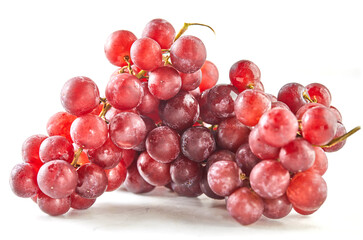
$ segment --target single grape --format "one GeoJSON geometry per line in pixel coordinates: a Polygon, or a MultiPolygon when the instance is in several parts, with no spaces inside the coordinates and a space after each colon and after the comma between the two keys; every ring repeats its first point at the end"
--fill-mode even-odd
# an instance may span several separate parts
{"type": "Polygon", "coordinates": [[[247,126],[253,126],[257,125],[262,115],[270,109],[271,109],[271,102],[265,93],[259,90],[249,89],[245,90],[239,94],[234,104],[234,109],[237,119],[242,123],[247,126]]]}
{"type": "Polygon", "coordinates": [[[336,115],[337,121],[342,123],[342,116],[340,112],[336,107],[332,106],[330,106],[329,109],[336,115]]]}
{"type": "Polygon", "coordinates": [[[150,113],[156,111],[158,111],[158,108],[160,100],[150,93],[149,89],[148,88],[148,83],[146,82],[144,82],[141,84],[143,89],[144,94],[140,104],[138,105],[137,110],[138,110],[140,114],[145,114],[150,113]]]}
{"type": "Polygon", "coordinates": [[[249,134],[251,130],[246,126],[244,125],[234,117],[232,118],[228,118],[222,121],[219,125],[217,129],[216,136],[216,141],[218,146],[223,149],[227,149],[234,152],[238,149],[238,147],[247,142],[248,142],[249,134]]]}
{"type": "Polygon", "coordinates": [[[249,136],[249,145],[252,152],[256,156],[261,159],[277,159],[279,155],[280,149],[281,148],[271,146],[266,143],[263,141],[260,133],[259,128],[255,127],[256,128],[253,128],[249,136]]]}
{"type": "Polygon", "coordinates": [[[99,101],[100,97],[99,90],[97,86],[94,81],[87,77],[79,76],[80,77],[75,77],[68,80],[64,85],[61,91],[61,102],[65,110],[69,113],[73,115],[80,116],[92,112],[99,105],[99,101]]]}
{"type": "Polygon", "coordinates": [[[63,160],[69,163],[72,163],[74,155],[74,148],[72,144],[65,137],[61,136],[50,136],[41,143],[39,150],[39,155],[42,162],[48,162],[52,160],[63,160]]]}
{"type": "Polygon", "coordinates": [[[242,172],[248,176],[249,176],[251,171],[255,165],[261,161],[257,156],[253,154],[248,143],[244,143],[237,149],[235,157],[236,162],[239,167],[240,169],[241,167],[242,172]]]}
{"type": "Polygon", "coordinates": [[[215,86],[209,90],[208,97],[207,101],[208,101],[210,111],[212,111],[215,116],[219,118],[224,118],[231,117],[235,116],[235,107],[234,107],[236,99],[238,95],[238,91],[234,86],[225,84],[221,84],[215,86]]]}
{"type": "Polygon", "coordinates": [[[182,134],[181,139],[181,149],[183,154],[188,158],[193,161],[197,162],[201,162],[207,159],[216,149],[216,143],[214,137],[209,129],[205,127],[199,126],[201,127],[192,127],[188,129],[182,134]]]}
{"type": "Polygon", "coordinates": [[[63,198],[67,197],[73,193],[77,185],[77,181],[78,177],[75,168],[67,162],[62,160],[54,160],[46,163],[40,168],[37,176],[37,180],[40,190],[45,194],[52,198],[63,198]]]}
{"type": "Polygon", "coordinates": [[[129,112],[122,112],[113,117],[109,125],[110,133],[110,137],[113,142],[117,147],[125,149],[129,149],[133,148],[137,146],[145,139],[146,135],[146,126],[142,118],[137,114],[129,112]]]}
{"type": "Polygon", "coordinates": [[[11,172],[9,180],[10,186],[15,195],[19,197],[27,198],[35,196],[39,190],[37,182],[37,173],[38,169],[31,164],[27,163],[21,163],[14,166],[11,172]]]}
{"type": "Polygon", "coordinates": [[[22,147],[22,157],[24,162],[37,165],[42,165],[43,163],[40,159],[39,153],[39,149],[41,144],[47,137],[47,136],[40,134],[36,134],[38,135],[33,135],[29,137],[23,142],[22,147]]]}
{"type": "Polygon", "coordinates": [[[108,102],[115,108],[121,110],[125,110],[134,108],[138,106],[141,102],[144,94],[142,85],[139,79],[132,75],[127,73],[123,73],[115,76],[116,77],[111,78],[106,87],[105,94],[108,102]]]}
{"type": "Polygon", "coordinates": [[[172,182],[171,181],[171,186],[172,190],[180,196],[189,197],[197,197],[203,193],[200,187],[200,185],[199,178],[197,181],[185,183],[183,184],[179,184],[172,182]]]}
{"type": "Polygon", "coordinates": [[[301,120],[301,128],[302,136],[308,141],[312,144],[317,145],[322,145],[326,144],[333,139],[336,133],[337,127],[337,120],[335,114],[326,107],[316,107],[310,109],[306,111],[301,120]]]}
{"type": "Polygon", "coordinates": [[[225,161],[221,160],[223,161],[218,161],[214,163],[210,166],[208,170],[207,177],[208,183],[212,191],[216,194],[220,196],[228,196],[233,193],[236,189],[242,185],[242,181],[240,178],[241,171],[237,165],[235,161],[225,161]]]}
{"type": "Polygon", "coordinates": [[[248,225],[253,223],[257,221],[262,215],[264,210],[264,202],[256,193],[252,192],[249,188],[245,187],[241,187],[232,193],[227,199],[227,209],[230,215],[237,220],[240,224],[244,225],[248,225]]]}
{"type": "Polygon", "coordinates": [[[208,89],[203,92],[202,93],[199,101],[200,113],[200,118],[203,122],[214,125],[218,124],[221,122],[221,118],[219,118],[211,111],[209,106],[210,106],[208,99],[208,94],[210,90],[208,89]]]}
{"type": "Polygon", "coordinates": [[[114,65],[119,66],[123,66],[127,65],[127,64],[124,59],[126,56],[130,56],[130,49],[132,45],[137,39],[137,38],[132,32],[125,30],[118,30],[109,35],[107,39],[104,47],[104,51],[108,60],[114,65]]]}
{"type": "Polygon", "coordinates": [[[189,93],[185,91],[180,91],[176,96],[172,98],[165,102],[162,102],[159,106],[159,113],[162,120],[165,125],[177,131],[182,131],[190,127],[197,121],[199,114],[199,106],[197,100],[189,93]]]}
{"type": "Polygon", "coordinates": [[[175,30],[171,24],[167,21],[163,19],[154,19],[149,22],[146,25],[142,33],[142,37],[146,37],[150,38],[154,40],[159,44],[162,49],[169,49],[173,43],[175,35],[175,30]]]}
{"type": "Polygon", "coordinates": [[[310,168],[306,171],[312,171],[317,173],[322,176],[324,175],[328,168],[328,159],[323,149],[319,147],[314,147],[315,156],[315,160],[314,163],[311,168],[310,168]]]}
{"type": "Polygon", "coordinates": [[[81,197],[90,199],[94,199],[102,195],[105,191],[107,187],[108,182],[106,173],[105,173],[104,169],[97,165],[92,163],[87,164],[83,165],[77,169],[78,177],[78,181],[76,189],[76,193],[80,195],[81,197]]]}
{"type": "Polygon", "coordinates": [[[215,199],[224,199],[224,197],[222,196],[220,196],[214,193],[210,187],[208,181],[208,172],[206,167],[204,167],[203,170],[203,174],[201,179],[199,183],[200,184],[200,188],[203,193],[210,198],[215,199]]]}
{"type": "Polygon", "coordinates": [[[170,171],[172,182],[176,183],[177,184],[182,184],[194,182],[198,180],[202,177],[202,167],[196,162],[192,161],[184,156],[183,155],[179,155],[179,156],[176,160],[172,162],[170,167],[170,171]]]}
{"type": "Polygon", "coordinates": [[[286,109],[282,108],[273,108],[265,113],[260,119],[258,126],[260,135],[262,140],[268,144],[275,147],[281,147],[287,144],[296,138],[296,135],[299,128],[298,122],[294,114],[290,111],[286,109]]]}
{"type": "MultiPolygon", "coordinates": [[[[330,147],[323,147],[323,150],[326,152],[335,152],[341,149],[345,145],[346,141],[347,140],[343,140],[330,147]]],[[[337,129],[335,134],[333,138],[334,139],[340,137],[345,134],[346,134],[346,130],[343,124],[339,122],[337,122],[337,129]]]]}
{"type": "Polygon", "coordinates": [[[156,69],[150,72],[149,73],[148,88],[151,94],[155,96],[157,98],[161,100],[167,100],[173,97],[178,93],[181,88],[182,84],[182,81],[180,76],[178,72],[173,68],[168,66],[165,66],[157,68],[156,69]]]}
{"type": "Polygon", "coordinates": [[[114,144],[110,138],[108,138],[104,144],[100,147],[96,149],[91,149],[87,150],[87,154],[90,162],[91,162],[105,169],[110,169],[116,167],[121,160],[123,151],[114,144]]]}
{"type": "Polygon", "coordinates": [[[318,173],[312,172],[302,172],[297,174],[292,178],[289,186],[287,190],[287,195],[289,200],[292,204],[294,208],[297,208],[303,211],[308,211],[308,212],[317,210],[324,202],[327,196],[327,187],[326,183],[322,177],[318,173]]]}
{"type": "Polygon", "coordinates": [[[170,59],[174,67],[179,71],[185,73],[191,73],[195,72],[200,69],[203,65],[206,59],[207,54],[206,49],[202,41],[198,37],[188,35],[184,35],[177,39],[172,45],[170,49],[170,59]]]}
{"type": "Polygon", "coordinates": [[[203,71],[199,70],[193,73],[185,73],[179,72],[180,78],[181,76],[182,84],[181,89],[186,91],[190,91],[195,89],[199,87],[202,79],[202,72],[203,71]]]}
{"type": "Polygon", "coordinates": [[[71,137],[74,143],[83,148],[88,149],[95,149],[101,147],[106,141],[108,137],[108,127],[103,119],[95,115],[90,114],[86,114],[79,117],[72,123],[70,133],[71,133],[71,137]]]}
{"type": "Polygon", "coordinates": [[[133,62],[137,67],[146,71],[151,71],[158,67],[162,65],[162,53],[160,45],[154,40],[150,38],[146,37],[142,37],[144,38],[137,39],[132,45],[130,51],[130,55],[133,62]]]}
{"type": "Polygon", "coordinates": [[[277,97],[278,101],[284,102],[290,109],[294,114],[305,104],[307,103],[304,98],[303,96],[303,92],[307,90],[306,89],[305,87],[298,83],[290,83],[286,84],[280,89],[277,97]]]}
{"type": "Polygon", "coordinates": [[[292,205],[289,201],[286,195],[286,194],[274,199],[264,199],[264,208],[263,215],[269,218],[274,219],[278,219],[282,218],[286,216],[290,213],[292,209],[292,205]]]}
{"type": "Polygon", "coordinates": [[[145,181],[154,186],[163,186],[167,184],[171,181],[170,170],[170,163],[162,163],[157,161],[150,157],[150,155],[146,152],[142,152],[139,156],[138,160],[137,161],[137,166],[139,174],[142,176],[145,181]]]}
{"type": "Polygon", "coordinates": [[[312,100],[315,100],[316,102],[326,106],[327,107],[329,107],[331,103],[331,94],[327,87],[322,84],[318,83],[311,83],[305,87],[307,92],[312,100]]]}
{"type": "Polygon", "coordinates": [[[50,117],[47,123],[46,128],[47,132],[49,136],[57,136],[55,135],[66,137],[69,141],[73,142],[72,141],[70,134],[70,128],[72,123],[77,117],[66,112],[58,112],[50,117]]]}
{"type": "Polygon", "coordinates": [[[200,91],[202,92],[215,86],[219,78],[219,73],[218,69],[215,64],[208,60],[206,60],[201,69],[202,74],[202,78],[201,82],[199,86],[200,91]]]}
{"type": "Polygon", "coordinates": [[[286,191],[289,185],[290,181],[290,175],[288,171],[283,167],[281,163],[275,160],[264,160],[255,165],[255,166],[252,170],[249,177],[250,183],[252,188],[257,194],[263,198],[268,199],[273,199],[282,196],[286,191]]]}
{"type": "Polygon", "coordinates": [[[232,65],[229,72],[229,77],[232,84],[237,88],[239,92],[243,92],[245,90],[255,86],[260,82],[261,74],[259,69],[257,65],[252,62],[248,60],[241,60],[232,65]]]}
{"type": "Polygon", "coordinates": [[[155,187],[144,180],[138,171],[136,161],[128,168],[127,169],[127,174],[126,179],[124,183],[125,188],[130,192],[135,193],[146,193],[152,191],[155,187]]]}
{"type": "Polygon", "coordinates": [[[150,131],[146,139],[146,151],[153,159],[162,163],[169,163],[173,161],[173,160],[177,158],[180,152],[180,137],[175,131],[168,127],[164,126],[160,126],[150,131]]]}
{"type": "Polygon", "coordinates": [[[107,176],[108,183],[107,185],[106,192],[114,191],[115,190],[119,188],[125,180],[126,178],[127,173],[127,169],[122,161],[117,165],[117,166],[111,169],[106,169],[105,172],[107,176]]]}
{"type": "Polygon", "coordinates": [[[75,192],[73,192],[70,196],[71,204],[71,208],[79,210],[84,210],[89,208],[95,203],[96,199],[89,199],[81,197],[80,195],[75,192]]]}
{"type": "Polygon", "coordinates": [[[38,195],[37,199],[37,203],[39,207],[41,210],[49,215],[54,216],[62,215],[68,212],[71,206],[71,199],[70,197],[60,198],[54,199],[56,198],[52,198],[41,192],[39,192],[38,195]]]}
{"type": "Polygon", "coordinates": [[[315,154],[314,147],[308,142],[302,138],[296,138],[296,139],[287,144],[281,148],[279,155],[279,159],[283,167],[289,171],[294,173],[304,171],[308,169],[313,166],[315,159],[315,154]]]}

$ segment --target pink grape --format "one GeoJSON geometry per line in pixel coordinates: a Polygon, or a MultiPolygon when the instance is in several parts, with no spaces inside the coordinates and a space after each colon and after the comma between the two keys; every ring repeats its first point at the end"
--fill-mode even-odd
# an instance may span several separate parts
{"type": "MultiPolygon", "coordinates": [[[[347,140],[343,140],[330,147],[323,147],[323,150],[326,152],[335,152],[341,149],[345,145],[346,141],[347,140]]],[[[337,129],[335,134],[333,138],[334,139],[340,137],[345,134],[346,134],[346,130],[343,124],[339,122],[337,122],[337,129]]]]}
{"type": "Polygon", "coordinates": [[[262,216],[264,208],[264,202],[256,193],[252,192],[249,188],[245,187],[241,187],[232,193],[227,199],[227,209],[230,215],[237,220],[240,224],[244,225],[248,225],[253,223],[257,221],[262,216]]]}
{"type": "Polygon", "coordinates": [[[329,107],[331,103],[331,94],[327,87],[322,84],[318,83],[311,83],[305,87],[307,91],[307,92],[312,100],[316,100],[316,102],[326,106],[327,107],[329,107]]]}
{"type": "Polygon", "coordinates": [[[104,170],[104,169],[97,165],[92,163],[87,164],[83,165],[77,169],[78,177],[78,181],[76,189],[76,193],[80,195],[81,197],[90,199],[94,199],[102,195],[105,191],[107,187],[108,179],[107,181],[107,176],[104,170]]]}
{"type": "Polygon", "coordinates": [[[261,159],[277,159],[279,155],[280,149],[281,148],[271,146],[264,142],[262,139],[259,129],[259,128],[254,127],[256,128],[253,128],[249,136],[249,145],[252,152],[256,156],[261,159]]]}
{"type": "Polygon", "coordinates": [[[38,169],[31,164],[27,163],[21,163],[14,166],[11,172],[9,180],[10,186],[13,192],[19,197],[27,198],[35,196],[38,193],[39,189],[37,182],[37,173],[38,169]]]}
{"type": "Polygon", "coordinates": [[[72,140],[70,134],[70,128],[72,123],[77,117],[66,112],[58,112],[50,117],[47,123],[46,128],[47,132],[49,136],[55,136],[57,135],[65,137],[70,141],[72,142],[72,140]]]}
{"type": "Polygon", "coordinates": [[[72,123],[70,131],[73,142],[79,146],[86,149],[95,149],[101,147],[106,141],[108,137],[108,129],[107,125],[103,119],[95,115],[90,114],[86,114],[79,117],[72,123]]]}
{"type": "Polygon", "coordinates": [[[99,101],[100,97],[99,90],[97,86],[94,81],[87,77],[79,76],[80,77],[75,77],[68,80],[64,85],[61,91],[61,102],[65,110],[69,113],[73,115],[78,116],[92,112],[99,105],[99,101]]]}
{"type": "Polygon", "coordinates": [[[201,69],[202,74],[202,78],[201,82],[199,86],[201,92],[202,92],[215,86],[219,78],[219,73],[218,69],[215,64],[208,60],[206,60],[201,69]]]}
{"type": "Polygon", "coordinates": [[[195,89],[199,87],[202,79],[202,72],[203,71],[199,70],[193,73],[184,73],[180,72],[179,74],[181,78],[182,82],[181,90],[190,91],[195,89]]]}
{"type": "Polygon", "coordinates": [[[207,54],[206,49],[202,41],[198,37],[188,35],[184,35],[177,39],[172,45],[170,49],[170,58],[173,65],[178,71],[185,73],[192,73],[198,71],[203,65],[206,59],[207,54]]]}
{"type": "Polygon", "coordinates": [[[137,114],[129,112],[121,112],[113,117],[109,125],[110,133],[110,137],[113,142],[117,147],[125,149],[129,149],[133,148],[137,146],[145,139],[146,135],[146,126],[144,122],[141,117],[137,114]]]}
{"type": "Polygon", "coordinates": [[[107,186],[106,191],[107,192],[113,191],[119,188],[125,180],[126,178],[127,173],[127,169],[122,161],[117,165],[117,166],[111,169],[105,169],[105,174],[106,172],[108,182],[107,186]]]}
{"type": "Polygon", "coordinates": [[[36,134],[38,135],[33,135],[29,137],[23,142],[22,147],[22,157],[24,162],[37,165],[42,165],[43,163],[40,159],[39,153],[39,149],[41,144],[47,137],[47,136],[40,134],[36,134]]]}
{"type": "Polygon", "coordinates": [[[133,62],[137,67],[146,71],[151,71],[158,67],[162,65],[162,53],[160,45],[154,40],[150,38],[146,37],[142,37],[144,38],[137,39],[132,45],[130,51],[130,55],[133,62]]]}
{"type": "Polygon", "coordinates": [[[265,93],[259,90],[248,89],[240,93],[235,101],[234,105],[234,109],[237,119],[242,123],[247,126],[256,126],[259,121],[262,115],[270,109],[271,109],[271,102],[265,93]]]}
{"type": "Polygon", "coordinates": [[[200,184],[200,188],[203,193],[210,198],[215,199],[224,199],[224,197],[218,195],[213,192],[209,185],[207,175],[208,177],[208,172],[206,167],[204,167],[203,170],[203,174],[201,179],[199,183],[200,184]]]}
{"type": "Polygon", "coordinates": [[[68,212],[71,206],[71,200],[70,196],[63,198],[52,198],[41,192],[39,192],[37,198],[37,203],[39,207],[41,210],[49,215],[54,216],[62,215],[68,212]]]}
{"type": "Polygon", "coordinates": [[[282,196],[286,191],[289,185],[290,181],[290,174],[280,163],[275,160],[263,160],[254,166],[250,174],[249,178],[252,189],[261,197],[267,199],[273,199],[282,196]]]}
{"type": "Polygon", "coordinates": [[[109,35],[107,39],[104,47],[104,51],[108,60],[114,65],[122,67],[123,66],[127,65],[127,64],[124,59],[126,56],[130,56],[130,49],[132,45],[137,39],[137,38],[132,32],[125,30],[118,30],[109,35]]]}
{"type": "Polygon", "coordinates": [[[52,198],[63,198],[67,197],[73,193],[77,185],[77,181],[78,177],[75,168],[67,162],[62,160],[54,160],[46,163],[40,168],[37,176],[37,180],[40,190],[45,194],[52,198]]]}
{"type": "Polygon", "coordinates": [[[274,219],[278,219],[282,218],[286,216],[290,213],[292,209],[292,205],[289,201],[286,195],[286,194],[274,199],[264,199],[264,208],[263,215],[269,218],[274,219]]]}
{"type": "Polygon", "coordinates": [[[41,143],[39,150],[39,155],[42,162],[48,162],[52,160],[63,160],[69,163],[72,163],[74,154],[74,148],[72,144],[65,137],[61,136],[50,136],[41,143]]]}
{"type": "Polygon", "coordinates": [[[261,137],[263,141],[272,146],[277,147],[281,147],[287,144],[296,138],[296,136],[299,126],[298,122],[294,114],[290,111],[286,109],[282,108],[273,108],[265,113],[260,119],[258,126],[261,137]]]}
{"type": "Polygon", "coordinates": [[[144,94],[142,85],[139,79],[132,75],[127,73],[123,73],[117,75],[110,79],[106,87],[105,94],[108,102],[115,108],[121,110],[125,110],[134,108],[138,106],[141,102],[144,94]]]}
{"type": "Polygon", "coordinates": [[[306,171],[312,171],[317,173],[322,176],[324,175],[328,168],[328,159],[323,149],[319,147],[314,147],[315,156],[315,160],[314,163],[311,168],[310,168],[306,171]]]}

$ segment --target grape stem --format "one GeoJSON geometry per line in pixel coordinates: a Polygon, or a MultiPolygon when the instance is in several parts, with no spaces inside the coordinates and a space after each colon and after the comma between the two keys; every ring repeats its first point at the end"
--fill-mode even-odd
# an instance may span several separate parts
{"type": "Polygon", "coordinates": [[[144,78],[142,77],[146,77],[143,75],[147,72],[144,70],[142,70],[137,74],[134,76],[137,77],[139,79],[144,78]]]}
{"type": "Polygon", "coordinates": [[[112,106],[108,103],[106,98],[100,98],[100,99],[103,103],[103,107],[101,113],[100,111],[99,117],[101,117],[108,125],[108,121],[105,117],[105,115],[107,112],[112,106]]]}
{"type": "Polygon", "coordinates": [[[314,100],[310,98],[309,94],[305,91],[303,93],[303,98],[308,102],[313,103],[317,103],[316,97],[314,100]]]}
{"type": "Polygon", "coordinates": [[[78,167],[77,163],[80,155],[81,155],[81,154],[83,150],[82,146],[81,148],[80,146],[76,152],[75,152],[73,160],[71,164],[72,166],[76,168],[77,167],[78,167]]]}
{"type": "Polygon", "coordinates": [[[213,28],[208,25],[204,24],[196,23],[184,23],[184,25],[175,37],[174,40],[174,42],[187,30],[189,26],[196,25],[207,27],[212,30],[215,35],[215,32],[213,28]]]}
{"type": "Polygon", "coordinates": [[[123,57],[125,58],[124,59],[127,64],[127,68],[128,68],[130,74],[134,75],[133,71],[131,67],[130,57],[127,55],[123,57]]]}
{"type": "Polygon", "coordinates": [[[241,181],[248,180],[249,180],[249,177],[244,173],[240,173],[240,179],[241,181]]]}
{"type": "Polygon", "coordinates": [[[358,126],[354,128],[345,134],[332,140],[328,143],[325,145],[320,146],[321,148],[325,148],[334,146],[336,144],[345,140],[352,135],[361,129],[361,128],[362,127],[358,126]]]}

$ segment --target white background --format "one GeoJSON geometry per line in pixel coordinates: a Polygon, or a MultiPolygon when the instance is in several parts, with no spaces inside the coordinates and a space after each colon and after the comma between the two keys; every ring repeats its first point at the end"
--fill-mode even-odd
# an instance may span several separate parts
{"type": "Polygon", "coordinates": [[[260,67],[266,92],[276,94],[281,86],[289,82],[299,82],[304,85],[314,82],[324,83],[330,90],[333,97],[332,105],[340,109],[347,129],[363,124],[362,102],[363,44],[362,30],[363,10],[358,1],[241,1],[135,1],[13,1],[0,2],[0,72],[2,108],[1,121],[1,175],[1,223],[0,239],[16,239],[23,236],[29,239],[72,239],[79,236],[84,239],[113,238],[124,239],[155,238],[159,236],[178,238],[218,238],[228,236],[244,239],[254,237],[296,239],[310,237],[343,237],[356,240],[363,237],[362,171],[363,167],[362,149],[363,135],[362,131],[353,136],[339,153],[329,154],[329,169],[324,177],[328,185],[328,199],[318,212],[308,217],[300,216],[293,212],[283,220],[271,220],[263,218],[255,224],[247,227],[241,226],[230,217],[224,208],[224,202],[208,200],[203,197],[196,199],[182,198],[159,190],[142,196],[120,191],[107,193],[98,199],[93,207],[86,211],[72,211],[62,217],[50,217],[40,211],[35,203],[28,199],[17,198],[11,191],[8,182],[10,171],[15,164],[21,162],[21,144],[28,136],[39,133],[45,133],[45,124],[51,115],[62,110],[59,98],[61,88],[65,81],[77,75],[88,76],[98,84],[102,96],[110,74],[116,69],[104,57],[103,46],[108,35],[115,30],[124,29],[130,30],[140,37],[144,25],[153,18],[163,18],[171,22],[178,31],[184,22],[198,22],[211,25],[216,30],[216,35],[206,28],[193,27],[186,33],[195,35],[202,39],[207,47],[208,59],[215,63],[220,71],[220,82],[228,83],[228,72],[231,65],[241,59],[250,59],[260,67]]]}

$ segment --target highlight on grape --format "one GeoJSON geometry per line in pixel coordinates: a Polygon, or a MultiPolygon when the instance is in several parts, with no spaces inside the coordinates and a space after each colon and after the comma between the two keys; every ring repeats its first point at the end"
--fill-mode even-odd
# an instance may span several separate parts
{"type": "Polygon", "coordinates": [[[122,185],[130,192],[140,194],[152,191],[156,187],[164,187],[178,195],[186,197],[197,197],[203,194],[215,200],[226,200],[226,209],[242,226],[254,223],[263,215],[268,218],[277,219],[287,216],[293,208],[299,214],[308,215],[317,211],[327,198],[327,185],[323,177],[328,167],[326,152],[335,152],[343,147],[347,138],[361,128],[357,127],[347,132],[338,109],[331,105],[332,96],[328,88],[320,83],[312,83],[306,86],[294,82],[283,85],[277,95],[265,92],[259,67],[250,60],[241,60],[232,65],[229,72],[230,84],[217,84],[219,76],[217,66],[207,59],[206,47],[198,37],[184,34],[190,26],[208,27],[214,32],[210,26],[198,23],[186,23],[178,33],[168,21],[161,19],[153,19],[145,26],[140,39],[128,30],[116,30],[107,38],[104,48],[106,59],[118,68],[111,74],[103,97],[94,81],[87,77],[77,76],[66,81],[61,91],[61,100],[64,110],[51,116],[46,126],[47,135],[38,134],[28,137],[22,145],[23,162],[15,165],[10,176],[10,188],[19,197],[33,199],[44,213],[54,216],[66,214],[71,208],[81,210],[91,207],[99,196],[106,192],[115,191],[122,185]]]}

